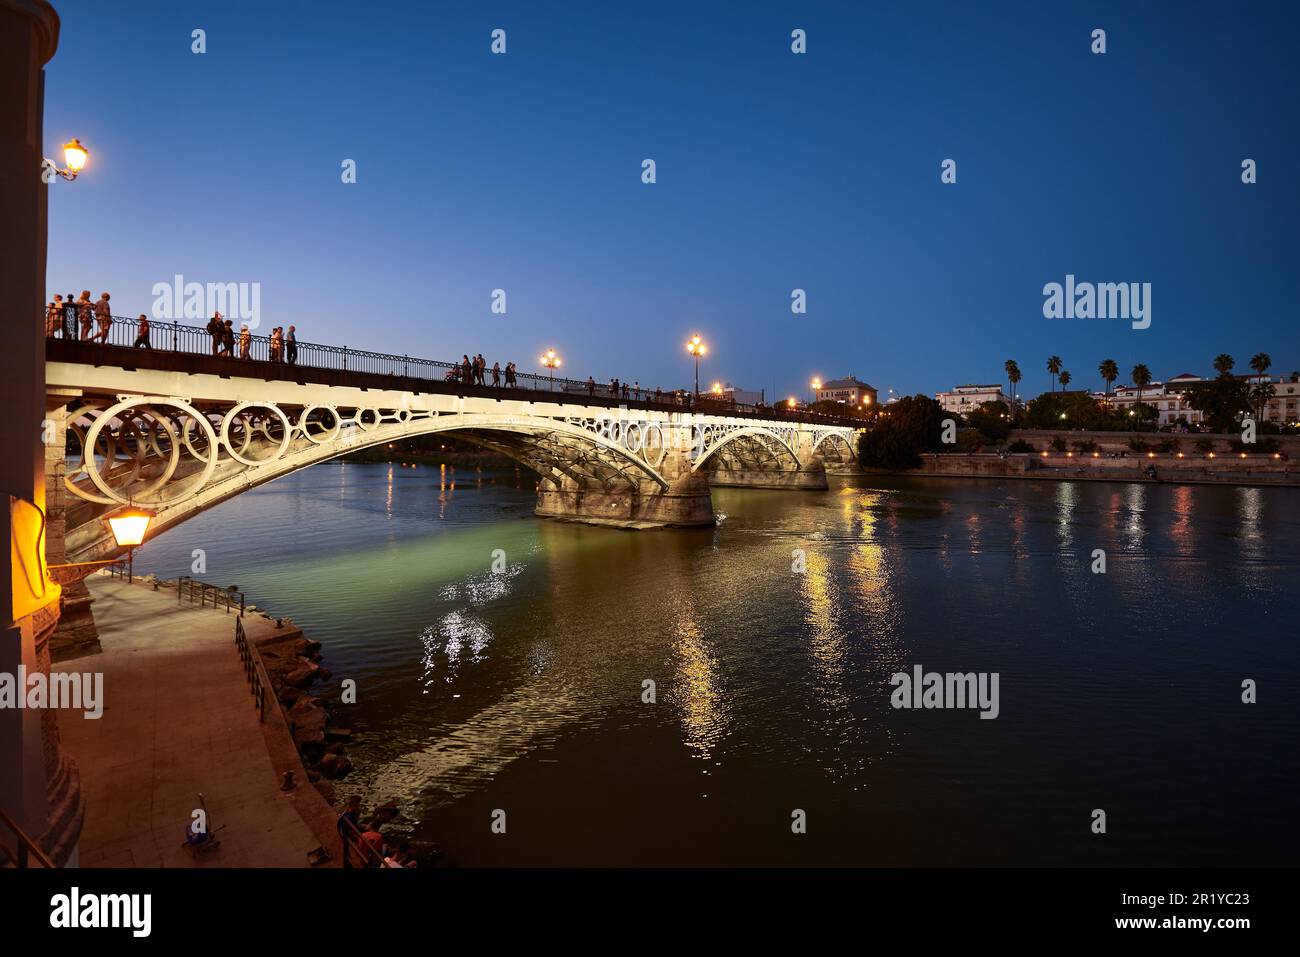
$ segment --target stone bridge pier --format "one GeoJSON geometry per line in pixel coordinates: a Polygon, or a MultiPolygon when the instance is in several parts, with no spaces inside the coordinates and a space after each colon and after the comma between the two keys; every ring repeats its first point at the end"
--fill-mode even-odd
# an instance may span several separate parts
{"type": "Polygon", "coordinates": [[[629,528],[645,528],[661,526],[711,526],[715,523],[708,476],[693,469],[688,450],[670,444],[656,470],[667,485],[647,479],[638,479],[629,486],[616,487],[565,476],[543,478],[538,485],[536,514],[542,517],[629,528]]]}

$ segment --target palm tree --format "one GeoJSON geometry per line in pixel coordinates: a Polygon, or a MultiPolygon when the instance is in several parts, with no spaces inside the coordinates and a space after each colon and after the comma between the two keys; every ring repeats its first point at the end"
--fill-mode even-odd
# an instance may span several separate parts
{"type": "Polygon", "coordinates": [[[1022,374],[1014,360],[1009,360],[1008,376],[1012,386],[1012,412],[1014,413],[1017,403],[1016,394],[1017,390],[1016,387],[1022,378],[1022,374]]]}
{"type": "Polygon", "coordinates": [[[1056,375],[1061,371],[1062,365],[1062,359],[1058,356],[1051,356],[1047,362],[1047,368],[1053,379],[1052,392],[1054,393],[1055,389],[1056,375]]]}
{"type": "Polygon", "coordinates": [[[1260,352],[1254,355],[1251,359],[1249,364],[1261,379],[1256,386],[1257,397],[1259,401],[1259,410],[1255,420],[1259,421],[1263,419],[1263,406],[1272,390],[1263,388],[1267,383],[1264,379],[1265,374],[1271,366],[1271,358],[1268,354],[1260,352]]]}
{"type": "Polygon", "coordinates": [[[1136,364],[1131,373],[1132,382],[1137,388],[1137,397],[1135,407],[1135,419],[1137,410],[1136,406],[1141,404],[1142,388],[1150,384],[1152,380],[1152,376],[1148,367],[1144,364],[1136,364]]]}
{"type": "Polygon", "coordinates": [[[1218,371],[1221,377],[1229,376],[1235,364],[1235,361],[1231,355],[1225,353],[1216,357],[1213,363],[1214,368],[1218,371]]]}
{"type": "Polygon", "coordinates": [[[1108,397],[1112,383],[1119,377],[1119,372],[1117,364],[1113,359],[1105,359],[1099,365],[1098,370],[1102,378],[1106,385],[1106,393],[1108,397]]]}
{"type": "Polygon", "coordinates": [[[1009,395],[1013,409],[1014,407],[1014,386],[1012,382],[1012,371],[1016,366],[1015,360],[1009,359],[1004,362],[1004,370],[1007,376],[1009,384],[1009,395]]]}
{"type": "Polygon", "coordinates": [[[1071,374],[1067,371],[1062,371],[1059,376],[1059,381],[1063,391],[1063,393],[1071,380],[1071,374]]]}

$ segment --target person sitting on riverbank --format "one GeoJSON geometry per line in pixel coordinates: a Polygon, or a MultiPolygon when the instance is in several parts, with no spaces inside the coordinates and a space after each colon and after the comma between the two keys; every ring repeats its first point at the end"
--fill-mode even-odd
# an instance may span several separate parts
{"type": "Polygon", "coordinates": [[[361,803],[359,795],[351,795],[348,799],[344,810],[338,815],[337,828],[340,836],[342,848],[342,866],[347,869],[351,869],[353,865],[350,854],[350,850],[359,827],[361,812],[361,803]]]}
{"type": "Polygon", "coordinates": [[[411,850],[410,842],[404,837],[397,840],[396,850],[384,859],[383,866],[387,868],[416,868],[418,863],[411,850]]]}
{"type": "Polygon", "coordinates": [[[360,840],[372,853],[367,855],[366,866],[370,867],[379,865],[384,859],[385,844],[381,829],[378,824],[372,821],[365,827],[360,836],[360,840]]]}

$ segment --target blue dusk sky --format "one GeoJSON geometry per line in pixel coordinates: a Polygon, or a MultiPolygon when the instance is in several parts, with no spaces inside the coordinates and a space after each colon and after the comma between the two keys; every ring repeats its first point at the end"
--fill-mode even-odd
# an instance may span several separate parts
{"type": "Polygon", "coordinates": [[[1047,356],[1058,353],[1078,386],[1099,387],[1098,361],[1146,362],[1156,377],[1209,372],[1214,355],[1271,353],[1276,373],[1300,368],[1297,294],[1300,122],[1296,6],[1249,3],[464,3],[55,0],[63,22],[59,51],[47,68],[46,155],[75,135],[92,150],[84,175],[50,187],[49,292],[111,290],[116,314],[150,312],[156,282],[260,282],[262,330],[295,323],[300,339],[442,359],[473,352],[535,372],[539,351],[554,346],[569,374],[677,388],[692,381],[684,340],[698,330],[712,346],[700,376],[778,395],[805,394],[809,378],[851,375],[902,394],[1003,380],[1003,360],[1018,359],[1027,396],[1048,389],[1047,356]],[[1151,283],[1151,328],[1113,320],[1043,318],[1043,287],[1073,274],[1079,281],[1151,283]],[[507,54],[490,52],[492,29],[506,30],[507,54]],[[1258,162],[1258,183],[1241,183],[1243,159],[1258,162]],[[807,54],[791,53],[793,29],[807,31],[807,54]],[[793,289],[806,290],[807,314],[791,313],[793,289]],[[957,183],[940,183],[941,163],[956,160],[957,183]],[[191,53],[193,29],[206,30],[207,53],[191,53]],[[1093,29],[1106,30],[1106,54],[1091,53],[1093,29]],[[343,160],[357,161],[357,183],[341,182],[343,160]],[[657,183],[642,183],[643,159],[656,161],[657,183]],[[496,288],[506,290],[506,315],[490,309],[496,288]]]}

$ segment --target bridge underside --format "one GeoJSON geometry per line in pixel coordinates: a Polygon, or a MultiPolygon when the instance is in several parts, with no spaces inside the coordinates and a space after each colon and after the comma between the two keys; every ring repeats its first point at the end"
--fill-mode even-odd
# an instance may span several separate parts
{"type": "Polygon", "coordinates": [[[644,425],[493,414],[446,413],[242,403],[224,407],[160,397],[136,397],[114,402],[112,398],[85,400],[50,410],[52,427],[70,434],[71,453],[60,481],[63,497],[61,545],[69,562],[110,558],[120,553],[101,518],[127,502],[155,509],[151,537],[245,490],[334,457],[376,445],[438,432],[497,451],[538,473],[538,516],[637,529],[662,526],[709,526],[714,522],[709,490],[712,485],[760,488],[826,488],[826,468],[821,451],[801,463],[794,452],[772,436],[750,434],[727,438],[701,454],[688,434],[675,434],[668,424],[644,425]]]}

